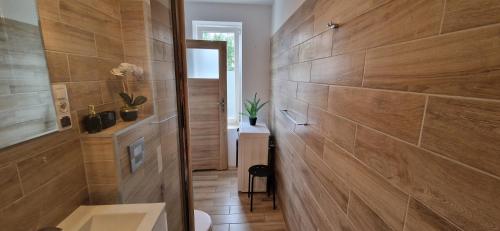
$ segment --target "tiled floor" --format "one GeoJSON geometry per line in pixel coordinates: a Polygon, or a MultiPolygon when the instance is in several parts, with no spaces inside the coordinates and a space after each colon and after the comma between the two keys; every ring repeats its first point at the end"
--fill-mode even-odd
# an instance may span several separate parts
{"type": "Polygon", "coordinates": [[[286,231],[286,227],[278,202],[276,211],[272,209],[272,197],[267,198],[266,193],[258,193],[254,195],[254,212],[250,212],[250,201],[246,193],[238,193],[237,188],[237,173],[235,169],[224,171],[202,171],[193,173],[194,205],[196,209],[202,210],[210,214],[214,225],[212,231],[286,231]]]}

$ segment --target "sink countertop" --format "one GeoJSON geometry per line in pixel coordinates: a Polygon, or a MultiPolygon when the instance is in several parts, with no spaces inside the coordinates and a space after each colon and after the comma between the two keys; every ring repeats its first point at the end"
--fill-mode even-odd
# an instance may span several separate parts
{"type": "Polygon", "coordinates": [[[151,231],[165,208],[165,203],[153,203],[149,204],[127,204],[107,205],[85,206],[80,206],[63,221],[57,226],[65,231],[80,231],[94,216],[112,215],[117,216],[135,214],[143,214],[142,218],[136,230],[139,231],[151,231]]]}

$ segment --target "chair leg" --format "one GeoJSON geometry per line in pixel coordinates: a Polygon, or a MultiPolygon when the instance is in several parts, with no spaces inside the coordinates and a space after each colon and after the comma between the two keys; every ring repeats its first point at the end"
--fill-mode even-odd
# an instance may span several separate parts
{"type": "Polygon", "coordinates": [[[247,190],[248,198],[250,198],[250,189],[251,179],[251,175],[249,172],[248,177],[248,186],[247,190]]]}
{"type": "Polygon", "coordinates": [[[276,207],[275,201],[276,193],[276,183],[274,175],[272,178],[272,184],[271,188],[272,186],[273,196],[273,208],[275,211],[276,207]]]}
{"type": "Polygon", "coordinates": [[[253,212],[253,202],[254,186],[254,177],[256,176],[252,176],[251,191],[251,202],[250,200],[251,206],[250,211],[253,212]]]}
{"type": "Polygon", "coordinates": [[[270,187],[271,185],[270,177],[267,177],[266,183],[266,187],[267,197],[269,197],[271,192],[270,190],[272,188],[270,187]]]}

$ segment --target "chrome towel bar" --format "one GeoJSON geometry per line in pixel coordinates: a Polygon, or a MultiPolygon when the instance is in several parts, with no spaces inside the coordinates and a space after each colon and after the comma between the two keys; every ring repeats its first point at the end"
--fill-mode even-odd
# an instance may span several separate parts
{"type": "Polygon", "coordinates": [[[306,125],[308,125],[307,122],[301,123],[297,122],[289,113],[288,110],[284,109],[279,110],[290,120],[296,125],[308,126],[306,125]]]}

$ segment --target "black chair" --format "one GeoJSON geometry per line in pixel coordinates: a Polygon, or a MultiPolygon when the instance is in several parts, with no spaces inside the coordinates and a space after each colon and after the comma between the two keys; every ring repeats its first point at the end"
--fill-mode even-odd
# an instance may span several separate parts
{"type": "Polygon", "coordinates": [[[274,170],[275,149],[275,145],[272,137],[269,138],[268,157],[268,165],[257,165],[251,166],[248,170],[249,174],[248,193],[248,197],[251,198],[250,203],[251,204],[250,211],[253,212],[253,204],[254,182],[254,177],[266,177],[267,179],[266,187],[266,191],[269,198],[272,189],[273,197],[273,209],[276,209],[275,201],[276,187],[276,180],[274,170]]]}

